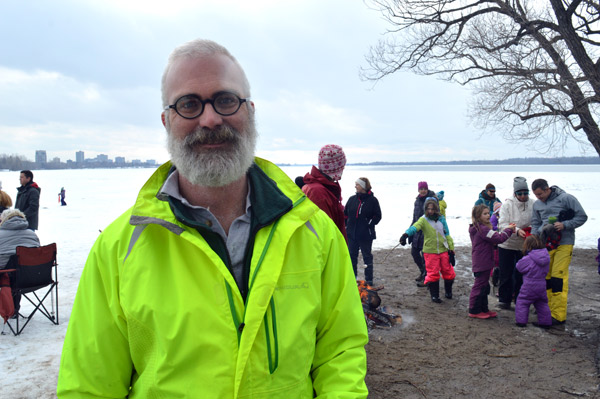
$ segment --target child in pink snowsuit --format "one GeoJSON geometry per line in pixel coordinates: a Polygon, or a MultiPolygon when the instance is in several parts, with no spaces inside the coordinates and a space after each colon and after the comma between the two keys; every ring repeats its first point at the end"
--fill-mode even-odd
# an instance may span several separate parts
{"type": "Polygon", "coordinates": [[[517,269],[523,276],[523,283],[516,302],[515,309],[515,317],[517,326],[521,327],[525,327],[528,321],[529,311],[530,305],[533,304],[537,312],[538,322],[533,324],[543,328],[549,328],[552,324],[551,314],[548,303],[548,299],[546,289],[546,277],[549,271],[550,257],[544,243],[535,235],[530,235],[525,240],[523,246],[523,253],[526,255],[515,264],[517,269]]]}

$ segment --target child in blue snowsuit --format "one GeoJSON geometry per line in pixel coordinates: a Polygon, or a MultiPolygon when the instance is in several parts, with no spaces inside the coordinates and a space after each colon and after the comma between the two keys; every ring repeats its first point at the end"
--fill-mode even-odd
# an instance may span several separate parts
{"type": "Polygon", "coordinates": [[[517,270],[523,275],[523,283],[518,296],[515,307],[515,317],[517,326],[521,327],[525,327],[528,321],[529,311],[530,305],[534,304],[537,313],[538,323],[533,323],[542,328],[550,328],[552,321],[546,289],[546,277],[549,271],[550,260],[550,256],[545,247],[545,242],[543,242],[535,235],[530,235],[525,240],[523,246],[523,252],[525,256],[518,261],[516,265],[517,270]]]}

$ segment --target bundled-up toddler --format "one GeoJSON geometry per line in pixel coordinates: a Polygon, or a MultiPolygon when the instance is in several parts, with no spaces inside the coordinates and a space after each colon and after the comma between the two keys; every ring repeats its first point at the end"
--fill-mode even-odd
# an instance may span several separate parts
{"type": "Polygon", "coordinates": [[[528,321],[529,311],[530,305],[534,305],[537,313],[538,323],[533,324],[543,328],[550,328],[552,324],[551,314],[548,303],[548,299],[546,289],[546,276],[549,270],[550,256],[545,247],[545,243],[535,235],[530,235],[525,240],[523,246],[523,252],[525,256],[517,262],[516,268],[523,276],[523,282],[515,306],[515,317],[517,326],[521,327],[525,327],[528,321]]]}

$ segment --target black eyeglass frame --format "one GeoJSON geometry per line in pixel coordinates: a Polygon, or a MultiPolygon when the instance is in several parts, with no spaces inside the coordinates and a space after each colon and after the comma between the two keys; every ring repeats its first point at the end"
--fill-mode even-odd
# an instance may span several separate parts
{"type": "Polygon", "coordinates": [[[516,191],[515,194],[517,196],[524,196],[529,195],[529,190],[518,190],[520,191],[516,191]]]}
{"type": "Polygon", "coordinates": [[[202,100],[199,95],[193,94],[187,94],[178,98],[174,103],[165,107],[164,110],[172,109],[180,116],[185,119],[191,120],[197,118],[202,115],[206,107],[207,103],[211,105],[216,113],[222,116],[229,116],[233,115],[238,112],[241,107],[243,103],[250,101],[250,97],[246,98],[241,98],[234,93],[228,92],[223,91],[215,94],[210,98],[202,100]],[[181,114],[177,108],[177,104],[182,100],[187,98],[192,98],[197,100],[201,104],[201,108],[197,114],[193,116],[186,116],[181,114]],[[233,111],[229,113],[224,113],[219,111],[215,105],[215,101],[220,97],[225,95],[232,96],[238,100],[238,104],[237,108],[233,111]]]}

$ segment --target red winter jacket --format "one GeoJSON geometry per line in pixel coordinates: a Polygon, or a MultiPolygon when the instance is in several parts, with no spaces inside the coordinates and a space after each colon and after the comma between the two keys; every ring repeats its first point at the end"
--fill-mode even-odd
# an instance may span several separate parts
{"type": "Polygon", "coordinates": [[[304,185],[301,189],[312,202],[313,202],[331,218],[342,233],[347,241],[344,214],[344,208],[341,202],[341,187],[338,183],[330,179],[317,168],[313,166],[311,172],[304,175],[304,185]]]}

